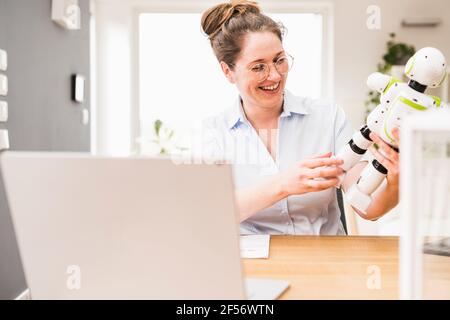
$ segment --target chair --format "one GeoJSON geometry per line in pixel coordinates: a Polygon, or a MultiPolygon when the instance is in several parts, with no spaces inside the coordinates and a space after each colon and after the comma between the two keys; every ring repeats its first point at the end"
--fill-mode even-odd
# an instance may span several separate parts
{"type": "Polygon", "coordinates": [[[343,196],[342,192],[343,191],[339,188],[336,189],[337,195],[337,200],[340,211],[340,219],[343,226],[346,234],[348,235],[347,225],[346,220],[344,204],[343,196]]]}

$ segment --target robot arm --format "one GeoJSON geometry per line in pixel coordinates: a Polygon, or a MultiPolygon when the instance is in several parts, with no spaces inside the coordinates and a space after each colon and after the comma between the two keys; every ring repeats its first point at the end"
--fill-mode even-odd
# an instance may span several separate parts
{"type": "Polygon", "coordinates": [[[398,80],[394,78],[384,74],[378,73],[380,72],[375,72],[370,75],[367,80],[367,86],[372,90],[382,93],[393,83],[398,80]]]}

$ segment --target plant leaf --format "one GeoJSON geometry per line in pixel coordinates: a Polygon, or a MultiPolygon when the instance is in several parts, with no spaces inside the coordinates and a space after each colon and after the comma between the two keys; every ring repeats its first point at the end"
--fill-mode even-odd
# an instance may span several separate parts
{"type": "Polygon", "coordinates": [[[159,137],[161,128],[163,123],[162,122],[162,121],[158,119],[154,123],[154,128],[156,136],[159,137]]]}

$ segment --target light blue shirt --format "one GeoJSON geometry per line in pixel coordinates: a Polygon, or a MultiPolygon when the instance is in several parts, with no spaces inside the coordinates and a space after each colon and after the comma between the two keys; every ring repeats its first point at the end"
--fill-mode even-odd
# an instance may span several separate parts
{"type": "MultiPolygon", "coordinates": [[[[302,160],[321,153],[330,152],[335,153],[350,140],[354,130],[346,118],[343,110],[330,102],[297,97],[286,91],[284,99],[283,111],[279,118],[277,140],[276,161],[270,154],[256,131],[245,117],[240,98],[226,111],[205,121],[203,127],[203,154],[207,157],[217,159],[226,159],[233,164],[234,185],[237,189],[255,185],[270,176],[288,169],[302,160]]],[[[241,223],[240,228],[241,234],[280,234],[313,235],[333,235],[346,234],[340,221],[340,212],[336,197],[336,190],[332,188],[324,191],[300,195],[290,196],[263,210],[241,223]]]]}

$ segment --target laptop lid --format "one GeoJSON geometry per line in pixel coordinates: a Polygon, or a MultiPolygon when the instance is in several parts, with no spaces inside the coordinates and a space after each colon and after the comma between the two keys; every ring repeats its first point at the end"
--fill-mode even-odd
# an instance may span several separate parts
{"type": "Polygon", "coordinates": [[[231,168],[227,165],[176,165],[170,159],[97,157],[83,154],[5,152],[0,155],[1,168],[25,274],[33,299],[244,299],[244,289],[239,252],[237,220],[235,214],[231,168]]]}

